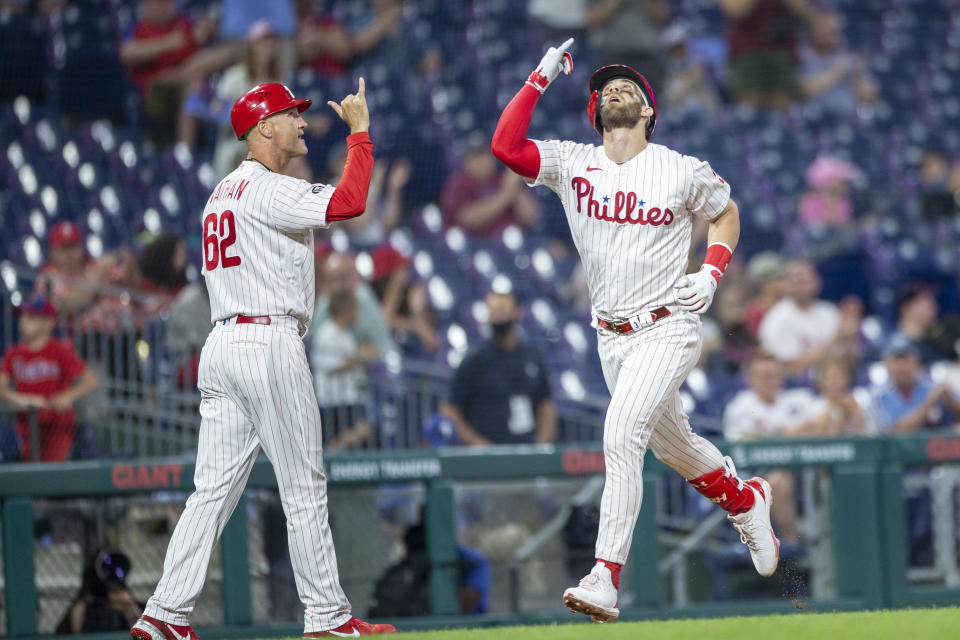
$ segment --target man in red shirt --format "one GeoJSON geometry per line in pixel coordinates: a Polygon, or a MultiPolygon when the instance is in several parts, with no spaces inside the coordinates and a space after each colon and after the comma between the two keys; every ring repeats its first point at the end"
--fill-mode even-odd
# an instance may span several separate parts
{"type": "Polygon", "coordinates": [[[472,142],[463,161],[463,170],[451,176],[444,186],[441,203],[445,219],[449,226],[458,226],[468,235],[491,237],[510,225],[517,225],[524,228],[532,226],[540,216],[540,206],[535,197],[525,188],[522,178],[513,172],[498,172],[496,161],[485,140],[482,144],[472,142]]]}
{"type": "Polygon", "coordinates": [[[183,102],[189,91],[199,89],[206,76],[231,64],[237,58],[239,47],[233,43],[223,42],[205,49],[200,48],[213,41],[216,31],[216,20],[208,15],[195,23],[185,14],[177,14],[175,0],[140,0],[140,18],[119,48],[120,61],[128,68],[131,79],[141,92],[142,107],[149,132],[157,143],[163,145],[173,142],[171,134],[176,133],[177,141],[191,144],[196,134],[196,121],[183,110],[183,102]]]}
{"type": "Polygon", "coordinates": [[[49,462],[59,462],[68,459],[73,445],[76,428],[76,418],[73,406],[75,402],[98,387],[98,380],[69,344],[52,338],[52,334],[56,320],[56,311],[50,302],[42,296],[33,296],[21,307],[20,328],[21,342],[13,345],[4,353],[0,370],[0,398],[19,408],[16,425],[21,444],[21,460],[26,461],[37,459],[49,462]],[[35,456],[30,447],[30,412],[35,410],[38,430],[39,456],[35,456]]]}

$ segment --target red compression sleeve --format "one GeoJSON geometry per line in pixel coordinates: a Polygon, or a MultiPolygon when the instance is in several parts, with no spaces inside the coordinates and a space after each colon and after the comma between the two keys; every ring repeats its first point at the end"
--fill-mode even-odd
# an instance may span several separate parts
{"type": "Polygon", "coordinates": [[[504,109],[496,128],[491,145],[491,149],[495,156],[516,173],[528,179],[536,179],[540,170],[540,156],[538,146],[526,137],[536,103],[542,93],[532,86],[525,84],[504,109]]]}
{"type": "Polygon", "coordinates": [[[372,153],[373,144],[367,132],[358,132],[347,137],[347,156],[342,178],[331,197],[327,209],[326,218],[328,222],[350,219],[358,216],[364,212],[374,163],[372,153]]]}

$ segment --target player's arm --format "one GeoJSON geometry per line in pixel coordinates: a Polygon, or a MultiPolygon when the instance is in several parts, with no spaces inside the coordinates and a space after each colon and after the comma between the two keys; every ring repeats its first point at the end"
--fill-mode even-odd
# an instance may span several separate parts
{"type": "Polygon", "coordinates": [[[730,257],[717,257],[716,261],[723,262],[722,266],[713,264],[710,258],[710,246],[717,243],[722,243],[729,251],[731,255],[738,243],[740,235],[740,221],[738,205],[731,198],[719,216],[710,221],[708,229],[707,241],[708,247],[707,252],[708,256],[704,259],[704,264],[710,264],[724,271],[729,261],[730,257]]]}
{"type": "Polygon", "coordinates": [[[151,38],[133,38],[127,41],[120,47],[119,56],[121,62],[125,65],[135,67],[144,65],[154,61],[158,57],[166,53],[180,50],[187,44],[185,35],[182,30],[176,29],[167,34],[151,38]]]}
{"type": "Polygon", "coordinates": [[[898,434],[914,432],[918,430],[926,424],[928,418],[928,414],[934,409],[949,392],[944,385],[938,385],[933,387],[928,395],[920,406],[916,409],[895,422],[890,429],[890,434],[898,434]]]}
{"type": "Polygon", "coordinates": [[[365,80],[361,76],[359,80],[358,93],[347,96],[340,104],[328,100],[328,104],[348,126],[351,132],[347,139],[347,158],[342,178],[331,198],[327,213],[327,221],[345,220],[361,215],[366,207],[366,200],[369,190],[373,166],[372,143],[368,133],[370,120],[365,95],[365,80]]]}
{"type": "Polygon", "coordinates": [[[545,398],[538,404],[536,412],[537,419],[536,436],[535,441],[539,444],[552,444],[556,442],[557,435],[556,408],[551,398],[545,398]]]}
{"type": "Polygon", "coordinates": [[[271,213],[277,228],[293,231],[325,227],[331,222],[353,218],[364,212],[373,168],[372,142],[369,136],[369,115],[365,99],[365,81],[360,77],[358,93],[347,96],[341,103],[327,101],[350,128],[351,133],[347,138],[347,157],[342,178],[336,188],[325,185],[313,185],[301,180],[291,179],[280,184],[277,189],[276,207],[271,213]]]}
{"type": "Polygon", "coordinates": [[[49,402],[52,408],[58,410],[67,410],[73,407],[76,402],[93,391],[100,385],[97,377],[89,367],[84,366],[72,387],[51,397],[49,402]]]}
{"type": "Polygon", "coordinates": [[[10,374],[3,372],[0,375],[0,400],[8,402],[21,409],[34,408],[45,408],[47,405],[47,400],[42,396],[35,394],[25,394],[17,391],[12,387],[10,374]]]}
{"type": "Polygon", "coordinates": [[[536,423],[535,442],[539,444],[553,444],[557,438],[556,409],[551,396],[551,389],[547,373],[547,368],[543,360],[542,355],[538,353],[537,357],[539,374],[536,379],[536,385],[531,399],[535,401],[536,423]]]}
{"type": "Polygon", "coordinates": [[[484,446],[493,444],[490,440],[480,434],[470,426],[460,409],[456,406],[450,403],[443,403],[440,411],[452,421],[457,431],[459,438],[463,445],[474,446],[484,446]]]}
{"type": "Polygon", "coordinates": [[[464,408],[468,407],[473,396],[472,389],[474,382],[477,378],[477,372],[474,355],[468,355],[454,373],[450,391],[450,400],[440,404],[440,411],[451,420],[456,430],[461,443],[470,446],[484,446],[492,444],[490,440],[475,430],[469,423],[464,414],[464,408]]]}
{"type": "Polygon", "coordinates": [[[537,101],[552,81],[562,72],[569,74],[572,69],[572,57],[566,51],[573,42],[571,37],[558,48],[550,47],[538,66],[531,74],[521,89],[506,106],[498,122],[491,144],[491,149],[495,156],[516,173],[531,181],[536,179],[540,171],[540,154],[536,144],[526,137],[537,101]]]}
{"type": "Polygon", "coordinates": [[[453,212],[457,225],[469,231],[483,230],[516,204],[524,188],[522,179],[514,175],[505,173],[499,190],[491,194],[463,204],[459,209],[453,212]]]}
{"type": "Polygon", "coordinates": [[[696,313],[705,313],[711,304],[716,289],[738,243],[740,234],[739,206],[730,198],[720,214],[710,219],[707,236],[707,248],[703,263],[698,272],[683,276],[676,284],[678,302],[683,309],[696,313]]]}

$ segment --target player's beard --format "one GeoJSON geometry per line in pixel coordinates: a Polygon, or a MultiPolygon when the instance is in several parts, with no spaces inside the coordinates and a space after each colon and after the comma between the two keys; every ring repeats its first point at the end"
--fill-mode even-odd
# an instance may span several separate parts
{"type": "Polygon", "coordinates": [[[627,103],[623,102],[617,103],[610,103],[604,104],[601,110],[601,121],[605,130],[610,130],[618,128],[634,129],[640,121],[643,104],[637,101],[627,103]]]}

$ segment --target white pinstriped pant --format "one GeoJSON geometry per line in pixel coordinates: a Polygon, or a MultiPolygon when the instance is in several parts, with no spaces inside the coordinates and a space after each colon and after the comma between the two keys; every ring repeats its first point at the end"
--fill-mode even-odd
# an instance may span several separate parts
{"type": "Polygon", "coordinates": [[[641,507],[643,459],[648,445],[659,459],[671,466],[688,480],[723,466],[723,456],[713,444],[691,431],[689,420],[682,408],[678,390],[698,359],[702,343],[700,318],[688,312],[674,311],[673,315],[631,334],[619,335],[599,330],[599,352],[605,380],[612,396],[605,418],[604,431],[605,484],[602,496],[598,539],[596,545],[596,557],[623,564],[629,553],[635,524],[641,507]]]}
{"type": "Polygon", "coordinates": [[[319,410],[302,340],[293,317],[274,318],[270,326],[253,324],[215,325],[201,352],[198,386],[201,392],[201,424],[195,476],[196,491],[188,499],[167,549],[162,577],[144,613],[170,623],[185,625],[203,585],[212,550],[243,491],[261,446],[274,467],[286,519],[290,553],[298,593],[305,608],[304,631],[318,631],[338,627],[351,617],[351,607],[340,586],[336,558],[328,520],[326,482],[322,462],[322,442],[319,410]]]}

